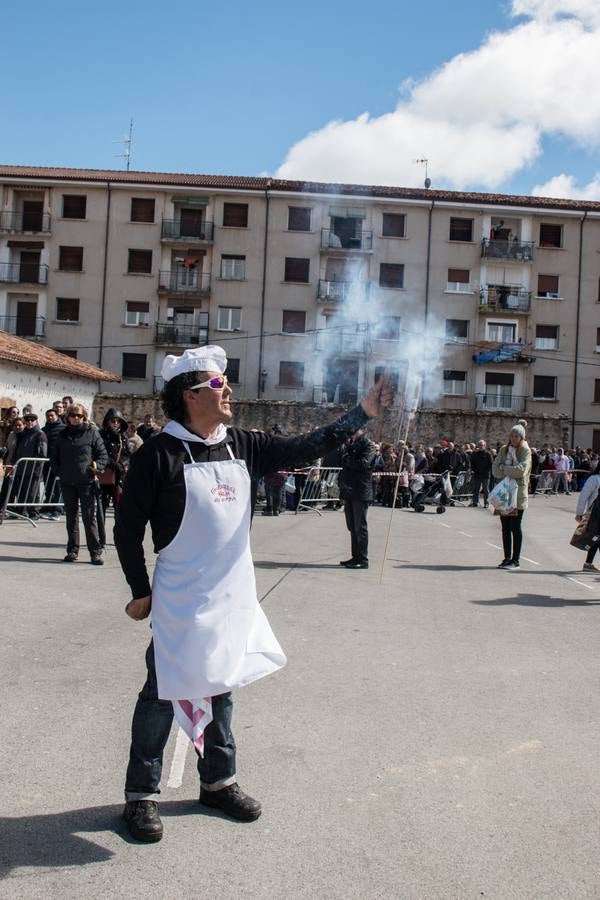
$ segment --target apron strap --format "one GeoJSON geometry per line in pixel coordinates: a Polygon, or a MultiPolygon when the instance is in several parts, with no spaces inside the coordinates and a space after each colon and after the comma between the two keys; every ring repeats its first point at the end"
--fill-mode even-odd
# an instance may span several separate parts
{"type": "Polygon", "coordinates": [[[235,458],[235,457],[233,453],[229,444],[229,442],[226,446],[230,457],[233,461],[235,458]]]}
{"type": "Polygon", "coordinates": [[[189,456],[192,464],[196,463],[191,453],[191,451],[188,442],[184,441],[182,441],[183,444],[186,449],[189,456]]]}

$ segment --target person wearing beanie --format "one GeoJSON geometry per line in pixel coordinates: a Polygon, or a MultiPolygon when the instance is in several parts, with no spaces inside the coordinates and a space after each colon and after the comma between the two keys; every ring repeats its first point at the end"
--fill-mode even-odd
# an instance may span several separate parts
{"type": "Polygon", "coordinates": [[[511,428],[508,443],[500,448],[492,466],[492,473],[497,482],[508,476],[517,482],[517,500],[515,509],[501,515],[502,535],[504,558],[497,568],[514,569],[520,568],[520,555],[522,543],[522,521],[524,512],[528,505],[528,486],[531,467],[531,451],[526,439],[526,420],[520,420],[511,428]]]}

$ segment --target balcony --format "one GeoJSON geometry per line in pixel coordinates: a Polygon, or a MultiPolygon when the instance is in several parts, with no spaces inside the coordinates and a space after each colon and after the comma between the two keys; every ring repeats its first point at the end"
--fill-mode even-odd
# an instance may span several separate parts
{"type": "Polygon", "coordinates": [[[521,363],[530,364],[535,362],[535,358],[530,355],[530,345],[519,343],[514,343],[495,341],[483,341],[479,343],[480,352],[473,356],[473,360],[477,365],[481,365],[491,363],[521,363]]]}
{"type": "Polygon", "coordinates": [[[16,284],[20,283],[27,284],[48,284],[48,265],[28,262],[17,262],[15,263],[0,263],[0,283],[5,283],[16,284]]]}
{"type": "Polygon", "coordinates": [[[45,338],[46,334],[46,319],[43,317],[30,316],[25,314],[16,316],[0,316],[0,330],[19,337],[41,339],[45,338]]]}
{"type": "Polygon", "coordinates": [[[179,325],[171,323],[156,323],[155,342],[157,344],[173,346],[196,346],[208,343],[208,328],[197,325],[179,325]]]}
{"type": "Polygon", "coordinates": [[[504,261],[520,263],[533,261],[533,256],[534,242],[527,242],[516,239],[511,240],[497,239],[484,239],[482,241],[482,258],[489,259],[498,259],[504,261]]]}
{"type": "Polygon", "coordinates": [[[344,355],[365,354],[369,349],[367,326],[342,326],[338,327],[334,326],[316,331],[316,350],[328,353],[344,355]]]}
{"type": "Polygon", "coordinates": [[[195,269],[190,269],[182,268],[174,270],[161,270],[159,273],[159,291],[188,296],[195,295],[199,296],[209,294],[211,281],[210,274],[200,272],[195,269]]]}
{"type": "Polygon", "coordinates": [[[527,398],[524,396],[514,395],[510,389],[506,389],[502,391],[475,395],[476,406],[475,407],[477,411],[493,411],[524,412],[526,409],[526,402],[527,398]]]}
{"type": "Polygon", "coordinates": [[[363,231],[352,236],[336,233],[333,229],[323,228],[321,234],[321,249],[329,251],[339,250],[340,251],[347,251],[372,252],[372,231],[363,231]]]}
{"type": "Polygon", "coordinates": [[[193,221],[186,221],[183,219],[163,219],[161,229],[161,239],[165,241],[204,242],[212,242],[214,234],[214,226],[213,222],[203,221],[199,222],[193,221]]]}
{"type": "Polygon", "coordinates": [[[25,211],[5,210],[0,212],[0,231],[7,232],[26,233],[49,233],[50,229],[51,217],[49,213],[33,211],[25,211]]]}
{"type": "Polygon", "coordinates": [[[349,281],[331,281],[324,279],[319,279],[318,287],[317,300],[326,303],[330,303],[345,302],[348,298],[357,299],[366,299],[367,285],[365,282],[349,281]]]}
{"type": "Polygon", "coordinates": [[[496,314],[502,314],[529,313],[531,305],[531,293],[521,286],[511,285],[489,285],[480,289],[480,298],[479,309],[483,312],[492,312],[496,314]]]}

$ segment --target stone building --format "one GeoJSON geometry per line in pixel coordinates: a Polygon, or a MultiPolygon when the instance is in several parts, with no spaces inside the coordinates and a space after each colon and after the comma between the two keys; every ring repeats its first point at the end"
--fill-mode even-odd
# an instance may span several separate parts
{"type": "Polygon", "coordinates": [[[427,355],[423,408],[464,414],[479,411],[568,418],[567,440],[599,448],[600,354],[600,203],[374,186],[292,182],[275,179],[3,166],[0,170],[0,327],[122,374],[118,392],[149,395],[159,386],[163,356],[206,341],[223,344],[230,358],[229,376],[240,398],[308,402],[351,403],[383,369],[401,380],[408,365],[427,355]]]}

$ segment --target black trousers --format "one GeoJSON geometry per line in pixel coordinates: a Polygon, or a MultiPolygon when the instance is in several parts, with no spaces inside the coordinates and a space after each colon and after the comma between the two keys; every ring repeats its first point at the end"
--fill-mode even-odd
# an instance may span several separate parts
{"type": "Polygon", "coordinates": [[[478,506],[480,493],[483,489],[483,495],[484,503],[488,503],[489,487],[489,475],[485,476],[473,475],[471,484],[473,493],[472,498],[472,503],[478,506]]]}
{"type": "Polygon", "coordinates": [[[96,513],[96,496],[95,487],[93,482],[75,485],[61,482],[61,487],[63,498],[67,532],[67,553],[78,553],[80,545],[79,516],[78,511],[81,506],[81,517],[85,532],[87,547],[92,557],[101,553],[102,548],[100,543],[96,513]]]}
{"type": "Polygon", "coordinates": [[[519,510],[515,516],[501,516],[502,534],[504,558],[519,561],[522,543],[522,521],[524,510],[519,510]]]}
{"type": "Polygon", "coordinates": [[[368,562],[368,532],[367,521],[368,501],[344,499],[344,508],[346,524],[351,536],[351,551],[352,559],[362,562],[368,562]]]}

